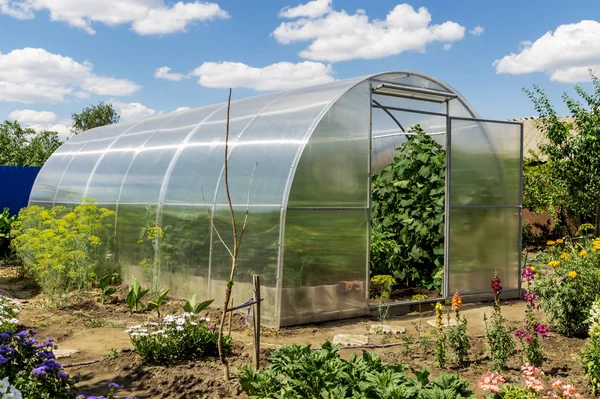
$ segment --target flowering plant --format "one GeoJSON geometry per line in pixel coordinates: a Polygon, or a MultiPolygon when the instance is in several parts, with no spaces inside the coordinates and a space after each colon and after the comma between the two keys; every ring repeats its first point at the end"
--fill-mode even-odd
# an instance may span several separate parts
{"type": "Polygon", "coordinates": [[[484,313],[484,322],[488,349],[493,360],[494,367],[497,371],[505,368],[507,359],[515,350],[515,342],[506,325],[506,321],[501,313],[500,298],[500,294],[502,289],[500,277],[495,273],[494,277],[491,281],[491,287],[494,291],[495,295],[495,302],[494,311],[491,317],[491,327],[488,323],[487,317],[484,313]]]}
{"type": "Polygon", "coordinates": [[[439,301],[435,307],[436,319],[435,338],[434,357],[439,368],[446,368],[446,346],[447,338],[445,333],[443,329],[443,319],[444,307],[439,301]]]}
{"type": "Polygon", "coordinates": [[[589,329],[588,331],[590,338],[582,351],[580,360],[583,367],[588,384],[596,396],[600,391],[600,301],[595,301],[590,310],[590,314],[587,320],[589,324],[589,329]]]}
{"type": "MultiPolygon", "coordinates": [[[[136,352],[145,363],[159,365],[168,365],[181,360],[192,359],[204,356],[218,356],[217,342],[218,334],[215,327],[209,324],[211,319],[187,312],[180,316],[168,315],[156,322],[149,322],[130,328],[126,331],[130,337],[136,352]]],[[[227,353],[231,350],[231,337],[224,337],[224,348],[227,353]]]]}
{"type": "Polygon", "coordinates": [[[559,247],[548,247],[536,260],[551,267],[544,273],[537,274],[531,284],[537,295],[536,300],[549,319],[553,327],[558,333],[570,336],[585,336],[587,332],[587,326],[585,322],[588,317],[589,311],[600,289],[600,238],[592,239],[584,237],[575,244],[569,241],[559,247]]]}
{"type": "MultiPolygon", "coordinates": [[[[64,399],[73,397],[75,380],[62,370],[62,366],[56,362],[53,350],[57,348],[52,338],[48,338],[45,342],[39,344],[35,337],[36,331],[31,330],[15,333],[10,330],[0,334],[0,374],[12,382],[15,388],[21,392],[24,398],[43,398],[64,399]]],[[[7,397],[5,392],[3,398],[7,397]]]]}
{"type": "Polygon", "coordinates": [[[0,380],[0,399],[23,399],[22,393],[14,386],[10,384],[7,376],[0,380]]]}
{"type": "Polygon", "coordinates": [[[452,299],[452,309],[455,313],[457,325],[448,327],[448,342],[460,366],[465,365],[469,362],[468,356],[468,352],[471,347],[467,331],[467,321],[465,317],[460,315],[460,310],[463,306],[462,299],[458,292],[456,292],[452,299]]]}
{"type": "Polygon", "coordinates": [[[0,295],[0,331],[12,330],[16,330],[18,323],[18,316],[20,312],[20,306],[18,302],[5,296],[0,295]]]}
{"type": "Polygon", "coordinates": [[[522,329],[515,331],[515,336],[520,340],[523,347],[523,355],[525,362],[530,363],[535,366],[540,367],[546,359],[544,352],[544,348],[540,338],[547,338],[549,330],[547,325],[538,321],[534,312],[535,306],[536,294],[531,288],[531,283],[535,278],[535,274],[531,267],[526,267],[523,272],[523,277],[527,282],[527,292],[524,297],[527,303],[524,325],[522,329]]]}

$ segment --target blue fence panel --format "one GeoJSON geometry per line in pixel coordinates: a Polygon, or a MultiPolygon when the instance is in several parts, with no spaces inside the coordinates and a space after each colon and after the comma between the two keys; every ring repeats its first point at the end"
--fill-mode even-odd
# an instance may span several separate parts
{"type": "Polygon", "coordinates": [[[37,167],[9,166],[0,166],[0,213],[7,206],[10,210],[10,214],[17,214],[21,208],[26,207],[28,204],[30,193],[36,178],[41,168],[37,167]]]}

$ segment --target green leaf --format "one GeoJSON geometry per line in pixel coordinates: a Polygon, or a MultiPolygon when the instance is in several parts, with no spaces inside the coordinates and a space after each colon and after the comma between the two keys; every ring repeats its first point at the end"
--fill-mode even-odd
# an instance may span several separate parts
{"type": "Polygon", "coordinates": [[[210,306],[214,301],[214,299],[211,299],[198,304],[194,310],[196,314],[199,313],[210,306]]]}

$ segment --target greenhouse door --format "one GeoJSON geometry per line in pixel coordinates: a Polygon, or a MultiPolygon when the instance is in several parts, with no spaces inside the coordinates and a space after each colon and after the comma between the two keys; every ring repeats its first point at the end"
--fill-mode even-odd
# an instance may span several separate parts
{"type": "Polygon", "coordinates": [[[496,271],[502,282],[503,290],[517,292],[520,287],[521,247],[523,130],[520,123],[448,117],[448,188],[446,207],[445,284],[447,297],[459,292],[465,295],[490,294],[490,283],[496,271]]]}

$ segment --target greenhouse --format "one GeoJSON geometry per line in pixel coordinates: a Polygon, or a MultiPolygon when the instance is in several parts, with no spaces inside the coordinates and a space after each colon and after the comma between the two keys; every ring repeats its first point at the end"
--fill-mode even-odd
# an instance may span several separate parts
{"type": "MultiPolygon", "coordinates": [[[[443,249],[438,299],[460,292],[465,298],[490,294],[490,282],[496,270],[506,293],[520,290],[522,124],[481,119],[465,99],[447,84],[415,72],[391,72],[232,101],[228,157],[231,198],[239,225],[248,210],[248,224],[240,249],[233,293],[235,305],[252,297],[252,274],[261,275],[263,298],[262,323],[275,327],[363,315],[369,312],[370,256],[373,176],[379,175],[397,156],[417,125],[439,146],[445,156],[443,188],[443,249]]],[[[160,284],[177,297],[213,298],[221,306],[232,258],[218,237],[232,244],[231,220],[224,184],[224,150],[228,106],[221,104],[93,129],[70,138],[51,156],[38,175],[30,197],[30,206],[74,205],[89,197],[102,207],[116,211],[111,259],[126,280],[134,275],[141,279],[148,248],[139,240],[145,230],[158,225],[165,233],[156,257],[160,284]]]]}

